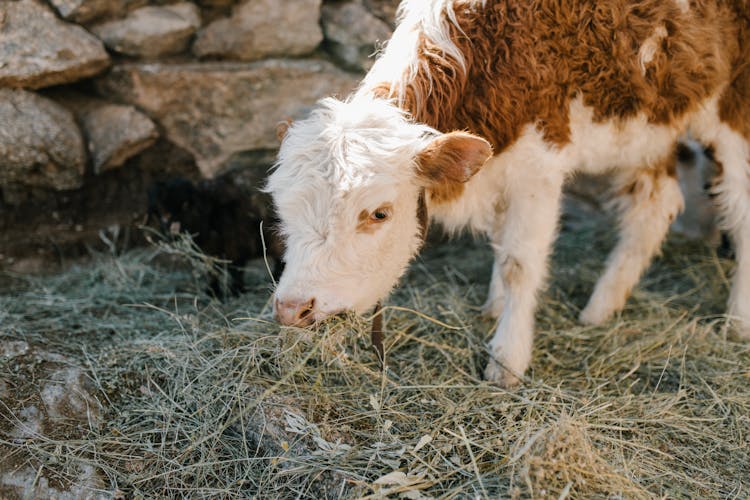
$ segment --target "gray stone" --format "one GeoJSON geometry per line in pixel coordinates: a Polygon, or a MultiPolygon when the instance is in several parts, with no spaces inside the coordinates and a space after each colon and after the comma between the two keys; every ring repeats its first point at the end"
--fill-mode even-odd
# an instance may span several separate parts
{"type": "MultiPolygon", "coordinates": [[[[47,391],[47,398],[51,398],[54,406],[48,407],[46,413],[34,404],[26,407],[17,412],[17,425],[10,431],[9,436],[17,443],[29,440],[46,439],[53,438],[62,433],[69,435],[71,421],[75,420],[86,427],[98,424],[99,407],[97,402],[81,382],[84,373],[77,368],[68,368],[71,373],[75,370],[75,377],[68,377],[60,383],[71,383],[67,388],[57,384],[53,396],[49,391],[50,384],[46,385],[42,392],[47,391]],[[68,404],[77,405],[85,404],[92,404],[85,407],[86,413],[68,411],[68,404]]],[[[11,491],[19,498],[46,498],[62,500],[87,499],[106,499],[112,496],[103,493],[104,485],[103,479],[94,467],[86,464],[77,464],[71,471],[73,475],[66,484],[54,480],[54,474],[48,480],[48,474],[40,475],[41,469],[35,469],[27,466],[22,468],[15,467],[0,460],[0,496],[11,491]]]]}
{"type": "Polygon", "coordinates": [[[92,31],[103,40],[106,46],[112,50],[127,55],[146,58],[156,58],[161,56],[179,53],[187,50],[190,39],[201,24],[200,13],[194,4],[187,2],[165,6],[146,6],[133,11],[124,19],[103,23],[91,27],[92,31]]]}
{"type": "Polygon", "coordinates": [[[401,0],[363,0],[365,6],[376,16],[387,23],[390,27],[395,27],[397,10],[401,0]]]}
{"type": "Polygon", "coordinates": [[[249,61],[260,59],[265,57],[286,55],[293,56],[306,54],[312,51],[319,45],[323,38],[319,22],[321,0],[249,0],[234,8],[231,17],[216,20],[199,32],[193,47],[194,54],[200,57],[210,56],[249,61]]]}
{"type": "MultiPolygon", "coordinates": [[[[62,500],[112,498],[112,494],[107,491],[103,477],[94,466],[72,459],[69,452],[60,446],[48,449],[51,453],[45,455],[40,463],[40,456],[31,450],[37,445],[62,439],[67,441],[84,438],[91,429],[98,427],[101,422],[102,407],[97,399],[94,385],[84,369],[72,358],[45,350],[39,345],[29,345],[23,342],[24,357],[15,357],[12,370],[6,370],[5,377],[14,390],[11,394],[3,398],[3,406],[10,428],[5,431],[6,441],[0,448],[0,498],[46,498],[62,500]],[[62,462],[65,468],[54,467],[62,462]],[[55,473],[65,469],[65,474],[55,473]]],[[[0,338],[0,345],[17,342],[0,338]]]]}
{"type": "Polygon", "coordinates": [[[72,112],[81,126],[93,168],[93,172],[97,175],[121,166],[129,159],[149,147],[157,140],[159,135],[156,126],[148,116],[129,105],[114,104],[103,99],[91,96],[68,88],[45,90],[45,95],[72,112]]]}
{"type": "Polygon", "coordinates": [[[13,124],[8,127],[0,127],[0,184],[17,183],[29,186],[46,187],[62,190],[80,187],[86,164],[86,156],[82,136],[71,113],[51,100],[27,91],[16,89],[0,89],[0,123],[13,124]]]}
{"type": "Polygon", "coordinates": [[[297,117],[319,99],[330,94],[345,95],[355,87],[358,79],[325,61],[313,60],[266,60],[254,63],[217,63],[165,65],[161,64],[133,64],[118,66],[96,83],[100,92],[136,106],[147,113],[160,124],[169,140],[193,154],[202,173],[210,178],[223,169],[234,156],[246,151],[276,149],[279,145],[275,130],[277,123],[289,117],[297,117]]]}
{"type": "Polygon", "coordinates": [[[325,4],[322,8],[322,15],[321,20],[328,50],[347,67],[358,70],[367,70],[374,64],[374,54],[378,46],[389,39],[392,33],[391,28],[383,21],[372,14],[360,3],[356,1],[347,1],[349,2],[325,4]]]}
{"type": "Polygon", "coordinates": [[[3,56],[0,65],[0,86],[12,87],[37,88],[73,82],[99,73],[109,65],[109,57],[100,41],[81,27],[61,21],[45,6],[34,0],[0,1],[0,52],[3,56]]]}
{"type": "Polygon", "coordinates": [[[147,4],[148,0],[48,0],[52,5],[64,19],[79,23],[87,23],[91,21],[105,17],[120,15],[128,9],[147,4]]]}
{"type": "Polygon", "coordinates": [[[159,136],[155,125],[148,117],[131,106],[111,104],[101,104],[84,111],[81,116],[85,135],[95,174],[114,169],[123,165],[125,161],[152,145],[159,136]]]}

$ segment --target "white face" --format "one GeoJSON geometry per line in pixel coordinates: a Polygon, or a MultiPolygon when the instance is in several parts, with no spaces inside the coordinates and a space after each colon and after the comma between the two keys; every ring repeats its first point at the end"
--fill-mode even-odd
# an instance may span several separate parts
{"type": "Polygon", "coordinates": [[[427,185],[426,174],[434,182],[435,175],[420,168],[420,154],[443,135],[425,126],[409,123],[401,111],[385,101],[370,98],[346,103],[328,99],[309,118],[291,125],[283,140],[276,169],[269,178],[267,188],[274,198],[286,243],[286,267],[276,290],[275,302],[277,315],[284,324],[307,324],[344,311],[365,312],[390,293],[421,245],[421,229],[417,214],[419,193],[427,185]]]}

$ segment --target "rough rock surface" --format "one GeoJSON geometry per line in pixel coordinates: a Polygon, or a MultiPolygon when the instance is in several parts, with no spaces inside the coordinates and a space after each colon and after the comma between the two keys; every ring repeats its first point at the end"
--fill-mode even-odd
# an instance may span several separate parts
{"type": "Polygon", "coordinates": [[[102,39],[107,47],[114,51],[127,55],[146,58],[156,58],[161,56],[179,53],[186,50],[191,37],[201,25],[200,12],[194,4],[186,2],[164,6],[146,6],[133,11],[126,18],[96,25],[91,28],[94,33],[102,39]]]}
{"type": "MultiPolygon", "coordinates": [[[[77,365],[72,359],[20,340],[13,340],[0,336],[0,367],[7,381],[3,385],[13,387],[12,397],[4,398],[3,413],[8,411],[16,417],[4,419],[0,425],[0,433],[19,445],[29,439],[38,441],[45,438],[52,440],[64,436],[69,439],[91,427],[99,424],[101,407],[95,395],[90,381],[83,368],[77,365]]],[[[99,473],[89,465],[79,464],[71,472],[76,476],[70,485],[36,462],[32,454],[16,449],[10,454],[6,444],[0,444],[0,498],[24,498],[87,499],[111,498],[111,494],[104,494],[104,483],[99,473]]]]}
{"type": "Polygon", "coordinates": [[[52,5],[64,19],[79,23],[86,23],[107,16],[111,16],[119,14],[129,8],[133,8],[146,4],[149,0],[48,0],[52,5]]]}
{"type": "Polygon", "coordinates": [[[86,163],[86,156],[82,136],[71,113],[51,100],[21,89],[0,89],[0,123],[12,123],[13,127],[0,127],[0,185],[12,182],[30,186],[49,187],[59,190],[72,189],[81,185],[86,163]]]}
{"type": "Polygon", "coordinates": [[[393,27],[395,27],[396,21],[396,13],[401,0],[363,0],[364,6],[368,8],[373,14],[393,27]]]}
{"type": "Polygon", "coordinates": [[[97,74],[109,65],[109,57],[100,41],[81,27],[61,21],[45,6],[34,0],[0,1],[0,52],[2,59],[0,66],[0,86],[13,87],[38,88],[72,82],[97,74]]]}
{"type": "Polygon", "coordinates": [[[193,53],[199,57],[208,56],[250,61],[269,56],[287,55],[292,56],[302,55],[313,51],[322,41],[323,37],[318,20],[322,0],[286,0],[282,2],[275,0],[249,0],[233,9],[232,17],[216,20],[199,32],[193,47],[193,53]]]}
{"type": "Polygon", "coordinates": [[[101,173],[122,166],[125,161],[153,144],[159,136],[155,125],[148,117],[131,106],[104,103],[90,108],[81,113],[82,122],[95,174],[101,173]]]}
{"type": "Polygon", "coordinates": [[[354,1],[327,4],[322,7],[321,20],[328,50],[345,66],[355,70],[368,70],[373,64],[375,60],[373,56],[378,46],[389,39],[392,33],[391,29],[386,23],[369,12],[361,3],[354,1]]]}
{"type": "Polygon", "coordinates": [[[354,88],[358,79],[325,61],[313,60],[290,61],[286,60],[267,60],[254,63],[218,63],[163,65],[134,64],[118,66],[97,83],[100,93],[112,95],[145,111],[163,127],[168,139],[193,154],[203,175],[211,177],[218,173],[234,155],[247,151],[272,149],[277,147],[276,124],[288,117],[296,117],[322,97],[332,94],[344,95],[354,88]]]}
{"type": "Polygon", "coordinates": [[[66,88],[44,90],[44,95],[69,110],[75,117],[81,127],[93,169],[95,175],[120,167],[129,159],[154,144],[159,136],[157,128],[153,121],[146,115],[130,105],[114,104],[109,101],[66,88]]]}

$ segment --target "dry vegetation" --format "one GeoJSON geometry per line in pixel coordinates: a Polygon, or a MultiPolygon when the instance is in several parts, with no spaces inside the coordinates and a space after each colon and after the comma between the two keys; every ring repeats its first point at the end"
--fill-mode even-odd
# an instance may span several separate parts
{"type": "Polygon", "coordinates": [[[109,491],[128,498],[265,496],[289,498],[563,497],[747,497],[750,493],[750,343],[738,341],[727,330],[722,316],[731,264],[705,247],[670,241],[664,255],[648,273],[623,314],[601,328],[583,327],[574,320],[596,277],[613,236],[606,223],[592,222],[562,234],[554,256],[553,277],[540,306],[533,369],[519,389],[509,392],[480,380],[491,323],[478,317],[478,306],[484,297],[491,257],[487,249],[463,239],[426,250],[385,309],[387,370],[381,373],[369,345],[368,319],[336,319],[313,331],[274,326],[269,313],[267,277],[261,265],[248,271],[255,288],[243,296],[223,304],[206,298],[200,276],[157,261],[158,249],[96,258],[94,263],[46,278],[5,277],[15,291],[0,296],[0,320],[7,326],[0,333],[83,359],[105,409],[101,425],[87,430],[81,438],[42,435],[19,444],[0,435],[0,442],[16,456],[43,464],[64,479],[86,464],[99,468],[109,491]]]}

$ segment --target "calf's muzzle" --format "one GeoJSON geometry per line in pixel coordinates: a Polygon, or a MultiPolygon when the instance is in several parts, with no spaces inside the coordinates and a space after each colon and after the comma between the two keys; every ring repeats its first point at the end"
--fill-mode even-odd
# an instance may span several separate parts
{"type": "Polygon", "coordinates": [[[281,299],[277,297],[275,300],[275,310],[278,320],[282,325],[289,326],[310,326],[314,321],[314,316],[315,298],[303,299],[281,299]]]}

